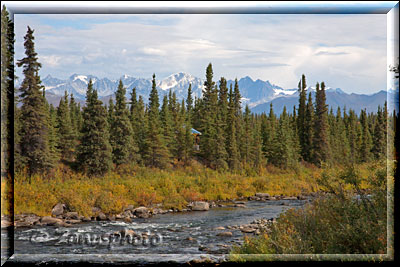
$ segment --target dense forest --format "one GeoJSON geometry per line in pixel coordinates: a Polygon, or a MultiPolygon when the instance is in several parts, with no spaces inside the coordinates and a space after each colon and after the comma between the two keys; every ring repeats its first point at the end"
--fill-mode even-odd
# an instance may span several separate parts
{"type": "Polygon", "coordinates": [[[17,61],[17,65],[23,68],[24,79],[21,85],[19,99],[15,98],[14,112],[15,167],[17,171],[25,170],[28,175],[49,171],[61,161],[75,169],[91,175],[102,176],[108,171],[121,165],[134,163],[151,167],[166,168],[175,165],[185,165],[190,159],[195,158],[206,166],[217,170],[234,172],[241,169],[252,168],[256,169],[268,163],[285,169],[304,161],[315,165],[328,164],[360,163],[387,157],[386,143],[388,131],[393,131],[391,127],[387,128],[387,120],[393,120],[394,115],[388,114],[386,103],[374,113],[368,113],[363,109],[358,117],[354,110],[338,109],[335,116],[326,103],[325,82],[316,83],[316,95],[315,102],[307,91],[306,76],[302,76],[297,88],[300,94],[298,107],[294,106],[291,113],[285,109],[278,119],[271,104],[269,114],[258,115],[251,113],[248,105],[242,110],[240,90],[236,79],[234,87],[227,88],[226,79],[222,76],[218,82],[214,81],[212,63],[207,66],[202,98],[193,99],[190,86],[185,100],[178,101],[174,92],[170,92],[161,99],[156,89],[155,73],[153,75],[152,88],[147,105],[142,97],[137,98],[135,88],[130,92],[131,98],[126,100],[126,90],[121,81],[115,94],[115,104],[111,99],[107,106],[100,101],[91,81],[87,85],[86,104],[83,108],[75,102],[73,95],[65,94],[56,108],[48,104],[45,97],[45,90],[40,81],[39,70],[41,65],[38,61],[34,46],[33,30],[28,27],[24,45],[26,57],[17,61]],[[201,131],[198,151],[193,148],[195,143],[191,128],[201,131]],[[18,102],[22,104],[20,108],[16,107],[18,102]]]}

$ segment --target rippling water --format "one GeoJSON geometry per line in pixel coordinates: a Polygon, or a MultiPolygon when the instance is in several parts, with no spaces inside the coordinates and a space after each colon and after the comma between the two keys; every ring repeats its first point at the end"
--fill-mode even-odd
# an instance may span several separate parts
{"type": "Polygon", "coordinates": [[[186,261],[196,258],[200,255],[206,254],[212,257],[223,257],[223,254],[229,253],[230,247],[235,244],[241,244],[244,234],[239,230],[230,229],[220,230],[214,230],[215,227],[248,224],[257,219],[264,218],[268,219],[278,217],[281,212],[293,207],[299,207],[308,201],[292,200],[262,202],[250,201],[246,203],[246,207],[218,207],[205,211],[173,213],[157,215],[147,219],[136,219],[133,223],[118,222],[94,222],[82,223],[68,228],[51,226],[24,228],[16,229],[14,238],[15,252],[21,259],[37,261],[45,254],[58,254],[53,256],[59,260],[66,254],[75,254],[77,259],[84,257],[86,259],[104,261],[103,254],[129,261],[137,260],[150,262],[167,260],[186,261]],[[110,236],[112,233],[127,229],[132,230],[138,234],[147,233],[147,238],[136,238],[136,243],[115,239],[111,242],[104,238],[102,243],[96,242],[91,243],[85,242],[77,243],[79,235],[82,239],[87,233],[91,237],[110,236]],[[233,235],[229,237],[221,237],[216,234],[229,230],[233,235]],[[71,236],[75,236],[74,240],[71,236]]]}

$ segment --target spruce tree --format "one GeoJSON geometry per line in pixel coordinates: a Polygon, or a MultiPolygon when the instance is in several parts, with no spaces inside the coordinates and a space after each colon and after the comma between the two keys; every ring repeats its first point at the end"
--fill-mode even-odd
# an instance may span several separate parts
{"type": "Polygon", "coordinates": [[[186,130],[187,125],[185,124],[186,114],[184,99],[182,99],[182,103],[178,106],[179,108],[179,114],[176,118],[176,133],[174,142],[176,147],[175,156],[178,161],[184,161],[186,162],[188,158],[188,154],[187,156],[188,150],[186,140],[186,130]]]}
{"type": "MultiPolygon", "coordinates": [[[[163,137],[164,137],[165,143],[168,149],[170,154],[177,157],[179,152],[180,152],[178,147],[177,147],[175,130],[177,126],[176,115],[174,119],[172,118],[171,109],[169,106],[169,102],[167,96],[168,95],[164,95],[160,115],[161,124],[163,137]]],[[[176,130],[180,130],[179,126],[176,130]]]]}
{"type": "Polygon", "coordinates": [[[242,145],[244,150],[242,156],[243,160],[245,163],[249,163],[252,159],[251,154],[252,138],[252,134],[251,115],[250,110],[248,106],[249,105],[246,105],[244,115],[244,130],[243,141],[242,145]]]}
{"type": "Polygon", "coordinates": [[[261,166],[263,157],[262,154],[262,147],[261,128],[260,121],[255,118],[254,120],[253,118],[253,122],[252,151],[252,159],[254,167],[257,169],[261,166]]]}
{"type": "MultiPolygon", "coordinates": [[[[1,15],[1,167],[2,179],[4,174],[6,179],[10,178],[7,182],[7,188],[12,189],[13,181],[12,176],[14,167],[22,167],[22,160],[19,151],[15,150],[13,155],[12,150],[13,143],[15,148],[19,146],[19,143],[16,143],[14,137],[19,138],[17,129],[14,125],[14,120],[17,118],[12,115],[16,115],[17,111],[14,112],[14,104],[12,100],[14,96],[14,35],[14,25],[5,6],[3,4],[1,15]]],[[[16,102],[18,97],[16,95],[14,102],[16,102]]],[[[11,195],[12,191],[9,192],[11,195]]]]}
{"type": "Polygon", "coordinates": [[[192,155],[193,145],[193,136],[191,132],[191,115],[185,109],[185,103],[183,98],[181,108],[181,116],[183,133],[184,137],[183,140],[182,159],[186,165],[189,161],[192,155]]]}
{"type": "Polygon", "coordinates": [[[135,138],[137,143],[138,149],[140,156],[139,162],[143,162],[143,158],[145,153],[146,141],[147,127],[146,129],[147,122],[147,118],[146,114],[144,101],[141,95],[140,97],[139,95],[137,107],[137,111],[135,113],[137,117],[137,124],[135,124],[136,128],[134,131],[135,138]]]}
{"type": "Polygon", "coordinates": [[[289,153],[290,139],[288,131],[288,119],[287,115],[286,108],[285,106],[279,120],[279,123],[275,129],[275,133],[272,140],[270,148],[269,158],[269,162],[274,165],[280,167],[285,168],[288,166],[290,155],[289,153]]]}
{"type": "Polygon", "coordinates": [[[93,90],[93,85],[92,80],[89,80],[86,98],[86,105],[83,109],[83,123],[80,144],[78,148],[78,153],[77,162],[80,168],[90,176],[99,176],[103,175],[111,169],[112,165],[112,148],[109,142],[109,135],[107,117],[107,111],[102,102],[98,98],[97,90],[93,90]]]}
{"type": "Polygon", "coordinates": [[[372,138],[369,130],[368,121],[366,110],[361,110],[360,119],[361,131],[361,137],[360,152],[360,156],[359,160],[362,162],[368,162],[371,158],[372,138]]]}
{"type": "MultiPolygon", "coordinates": [[[[356,162],[358,160],[359,156],[359,123],[356,115],[354,111],[355,110],[350,109],[348,114],[350,115],[346,116],[347,120],[346,127],[347,133],[347,137],[349,144],[351,159],[352,162],[356,162]]],[[[344,114],[346,114],[345,111],[344,114]]]]}
{"type": "Polygon", "coordinates": [[[328,127],[328,117],[325,92],[325,85],[323,81],[321,84],[321,88],[319,87],[319,83],[317,83],[316,88],[316,103],[315,114],[314,127],[313,144],[314,148],[313,152],[313,160],[319,167],[321,162],[326,162],[329,158],[328,127]]]}
{"type": "Polygon", "coordinates": [[[224,133],[226,133],[226,126],[228,110],[228,93],[227,82],[225,78],[221,77],[219,84],[219,88],[218,107],[218,113],[220,117],[220,125],[223,129],[224,133]]]}
{"type": "Polygon", "coordinates": [[[141,133],[145,130],[144,113],[144,106],[143,99],[142,99],[140,104],[138,100],[136,92],[136,87],[133,87],[131,92],[130,95],[131,96],[130,101],[130,112],[129,116],[131,124],[132,130],[132,138],[134,145],[137,149],[136,159],[139,163],[141,160],[142,151],[141,149],[144,138],[141,133]]]}
{"type": "Polygon", "coordinates": [[[201,116],[201,126],[200,130],[202,133],[200,148],[202,156],[207,160],[211,166],[215,168],[216,159],[217,159],[216,153],[217,143],[216,136],[217,138],[217,128],[216,123],[217,117],[217,103],[218,99],[217,90],[215,83],[213,80],[213,72],[211,62],[206,69],[206,80],[204,84],[203,94],[201,116]]]}
{"type": "Polygon", "coordinates": [[[228,154],[225,147],[226,140],[225,136],[226,132],[225,129],[225,125],[223,116],[222,112],[217,114],[216,123],[216,138],[215,136],[217,146],[214,148],[216,149],[215,154],[216,158],[215,159],[215,165],[217,169],[221,170],[225,170],[228,168],[227,157],[228,159],[228,154]]]}
{"type": "Polygon", "coordinates": [[[267,157],[267,155],[269,151],[270,133],[270,129],[269,122],[267,115],[263,112],[260,117],[261,123],[261,127],[260,125],[261,130],[262,146],[262,150],[265,157],[267,157]]]}
{"type": "Polygon", "coordinates": [[[80,107],[78,107],[78,103],[76,102],[74,97],[72,93],[71,92],[69,106],[71,122],[74,138],[75,136],[75,141],[79,138],[81,114],[80,113],[80,107]]]}
{"type": "Polygon", "coordinates": [[[51,103],[49,106],[49,118],[48,122],[49,134],[49,152],[53,160],[56,162],[60,159],[61,156],[60,151],[58,148],[60,143],[59,136],[57,129],[58,123],[57,119],[58,115],[57,116],[57,111],[51,103]]]}
{"type": "Polygon", "coordinates": [[[314,107],[312,101],[312,95],[310,90],[305,114],[303,129],[304,129],[303,138],[304,138],[302,146],[303,148],[303,159],[309,162],[312,162],[313,157],[314,153],[313,146],[313,139],[314,129],[313,131],[314,123],[314,107]]]}
{"type": "Polygon", "coordinates": [[[160,120],[159,109],[159,102],[158,93],[156,87],[155,74],[153,74],[152,87],[149,100],[149,105],[147,113],[147,127],[144,151],[144,158],[147,165],[160,168],[164,168],[168,166],[170,159],[170,154],[166,145],[164,138],[162,134],[162,129],[160,120]]]}
{"type": "Polygon", "coordinates": [[[235,78],[233,95],[234,109],[236,120],[236,131],[237,145],[240,157],[239,156],[241,163],[243,160],[243,156],[245,148],[244,149],[243,142],[244,135],[243,118],[243,114],[241,104],[241,96],[237,78],[235,78]]]}
{"type": "Polygon", "coordinates": [[[50,156],[49,150],[48,129],[46,125],[47,112],[43,95],[41,81],[38,73],[41,65],[37,60],[37,53],[35,52],[33,31],[28,25],[28,31],[24,38],[24,44],[26,57],[17,62],[18,67],[23,66],[24,79],[20,87],[22,103],[21,112],[21,141],[20,145],[21,151],[21,156],[25,158],[28,169],[28,176],[51,169],[54,163],[50,156]]]}
{"type": "Polygon", "coordinates": [[[138,103],[137,102],[136,87],[133,87],[131,92],[130,95],[131,96],[130,101],[130,115],[131,121],[134,117],[135,113],[135,108],[136,108],[138,103]]]}
{"type": "Polygon", "coordinates": [[[374,126],[373,137],[373,144],[372,151],[376,159],[380,159],[381,157],[385,156],[385,152],[386,148],[385,144],[386,144],[384,137],[384,129],[386,125],[384,125],[384,122],[383,113],[380,106],[378,106],[377,118],[374,126]]]}
{"type": "Polygon", "coordinates": [[[68,102],[68,95],[66,90],[64,97],[60,99],[59,105],[57,109],[57,123],[58,137],[59,141],[58,144],[58,148],[61,154],[63,160],[72,161],[74,157],[75,149],[75,138],[73,126],[71,120],[69,107],[68,102]]]}
{"type": "Polygon", "coordinates": [[[193,113],[193,100],[192,93],[191,84],[189,84],[188,92],[186,100],[186,109],[188,118],[191,122],[191,118],[193,117],[192,111],[193,113]]]}
{"type": "Polygon", "coordinates": [[[112,148],[115,146],[114,142],[113,137],[112,139],[110,132],[111,134],[111,128],[114,123],[114,111],[115,113],[114,103],[112,98],[110,98],[109,101],[108,106],[105,107],[107,111],[107,130],[109,134],[109,142],[112,148]]]}
{"type": "Polygon", "coordinates": [[[228,113],[228,128],[226,148],[228,155],[227,160],[230,170],[235,171],[239,168],[240,162],[240,156],[237,144],[236,132],[237,132],[236,128],[237,120],[234,101],[234,97],[232,89],[232,85],[230,88],[229,94],[228,113]]]}
{"type": "Polygon", "coordinates": [[[302,76],[301,82],[300,80],[298,85],[299,95],[299,101],[298,110],[297,125],[299,140],[300,147],[301,151],[301,155],[304,160],[308,159],[306,144],[306,132],[305,128],[306,122],[306,112],[307,108],[306,103],[306,79],[304,73],[302,76]]]}
{"type": "Polygon", "coordinates": [[[21,126],[22,128],[21,121],[21,109],[17,107],[17,103],[15,101],[14,106],[14,157],[14,170],[17,172],[22,171],[25,165],[24,157],[22,157],[21,148],[21,126]]]}
{"type": "Polygon", "coordinates": [[[138,149],[133,139],[133,132],[131,123],[129,117],[129,112],[125,95],[126,94],[126,90],[121,80],[120,80],[116,94],[116,101],[114,109],[112,125],[111,124],[110,131],[111,138],[113,141],[112,146],[113,162],[118,166],[127,163],[132,162],[136,162],[138,158],[137,157],[138,149]]]}

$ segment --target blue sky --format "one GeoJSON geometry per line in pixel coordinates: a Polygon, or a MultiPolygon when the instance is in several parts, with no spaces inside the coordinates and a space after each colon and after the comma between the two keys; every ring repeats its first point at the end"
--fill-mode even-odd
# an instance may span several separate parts
{"type": "MultiPolygon", "coordinates": [[[[321,14],[299,15],[259,14],[143,14],[139,15],[123,14],[95,15],[91,14],[15,14],[15,31],[16,35],[15,60],[21,59],[24,55],[23,40],[28,25],[35,30],[35,45],[42,67],[40,74],[43,78],[49,74],[55,77],[64,79],[75,73],[88,74],[116,79],[126,74],[136,77],[150,78],[154,72],[159,80],[177,72],[186,72],[201,78],[205,78],[205,69],[210,61],[213,65],[215,81],[221,76],[231,79],[249,76],[254,79],[268,80],[272,83],[285,88],[295,88],[302,73],[306,75],[309,85],[314,86],[317,81],[324,81],[328,87],[341,88],[346,92],[363,93],[371,93],[386,89],[387,79],[387,19],[385,14],[337,14],[325,15],[321,14]]],[[[17,67],[17,75],[21,77],[21,69],[17,67]]]]}

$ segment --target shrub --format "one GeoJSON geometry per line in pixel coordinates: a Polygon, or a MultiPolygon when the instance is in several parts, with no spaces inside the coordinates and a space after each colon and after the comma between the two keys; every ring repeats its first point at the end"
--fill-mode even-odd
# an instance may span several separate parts
{"type": "MultiPolygon", "coordinates": [[[[385,254],[387,250],[386,244],[387,240],[386,177],[386,167],[381,164],[380,168],[366,177],[361,176],[362,171],[352,166],[340,171],[325,171],[319,180],[320,185],[331,192],[328,196],[318,199],[302,208],[289,210],[278,218],[277,223],[272,226],[269,233],[245,241],[244,245],[233,248],[232,254],[385,254]],[[373,195],[369,195],[359,187],[363,180],[373,195]]],[[[232,259],[239,260],[244,260],[236,255],[232,259]]]]}

